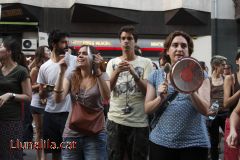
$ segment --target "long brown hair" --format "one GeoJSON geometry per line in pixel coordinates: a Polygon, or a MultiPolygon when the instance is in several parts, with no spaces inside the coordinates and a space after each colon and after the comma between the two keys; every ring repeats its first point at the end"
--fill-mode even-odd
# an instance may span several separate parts
{"type": "Polygon", "coordinates": [[[40,46],[40,48],[39,46],[35,52],[35,62],[37,66],[40,65],[42,65],[45,61],[46,57],[45,59],[45,48],[48,48],[48,46],[40,46]]]}
{"type": "Polygon", "coordinates": [[[9,36],[3,39],[3,45],[6,49],[11,51],[12,52],[11,57],[14,62],[17,62],[17,64],[21,65],[27,69],[29,71],[26,60],[25,55],[22,53],[21,48],[22,50],[20,40],[15,37],[9,36]]]}
{"type": "MultiPolygon", "coordinates": [[[[77,68],[73,71],[71,79],[71,92],[75,94],[79,91],[82,80],[81,72],[81,68],[79,67],[75,67],[77,68]]],[[[97,54],[98,52],[96,48],[90,45],[82,45],[79,50],[84,47],[89,47],[90,51],[93,55],[97,54]]],[[[95,78],[97,77],[93,74],[93,75],[95,78]]]]}

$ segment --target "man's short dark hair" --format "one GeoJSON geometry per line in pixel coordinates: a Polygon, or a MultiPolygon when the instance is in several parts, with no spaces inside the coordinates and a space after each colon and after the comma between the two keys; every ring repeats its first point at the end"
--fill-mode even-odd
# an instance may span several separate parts
{"type": "Polygon", "coordinates": [[[193,47],[194,47],[192,39],[188,34],[182,31],[175,31],[171,33],[170,33],[168,37],[166,39],[164,43],[164,48],[166,53],[168,51],[174,38],[178,36],[181,36],[185,38],[188,44],[188,49],[189,55],[190,57],[193,52],[193,47]]]}
{"type": "Polygon", "coordinates": [[[240,51],[238,51],[237,56],[236,54],[235,60],[238,60],[240,57],[240,51]]]}
{"type": "Polygon", "coordinates": [[[131,33],[133,36],[136,43],[138,39],[138,36],[134,26],[130,25],[125,25],[127,26],[123,26],[120,28],[118,36],[119,36],[119,39],[121,39],[121,35],[123,31],[124,32],[131,33]]]}
{"type": "Polygon", "coordinates": [[[53,44],[54,44],[58,43],[61,39],[70,36],[65,32],[63,32],[58,29],[55,30],[52,30],[54,31],[50,32],[48,39],[48,43],[50,50],[53,50],[53,44]]]}

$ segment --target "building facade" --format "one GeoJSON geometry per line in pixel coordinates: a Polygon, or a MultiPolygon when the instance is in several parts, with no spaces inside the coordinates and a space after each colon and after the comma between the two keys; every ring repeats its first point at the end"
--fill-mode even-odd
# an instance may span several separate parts
{"type": "MultiPolygon", "coordinates": [[[[38,0],[1,0],[0,38],[10,34],[13,34],[24,40],[26,47],[29,45],[28,40],[34,44],[37,39],[37,45],[46,43],[46,36],[42,36],[56,28],[66,31],[70,34],[70,45],[78,47],[82,44],[92,44],[98,48],[106,57],[113,57],[121,54],[118,36],[118,31],[122,25],[134,25],[138,31],[139,37],[139,45],[143,52],[143,56],[156,60],[158,56],[159,52],[163,51],[163,43],[166,36],[171,32],[175,30],[182,30],[190,34],[194,39],[195,50],[192,56],[200,60],[205,61],[208,65],[212,54],[219,54],[224,55],[231,59],[236,52],[240,42],[239,41],[238,23],[235,17],[235,9],[234,4],[236,0],[232,1],[220,0],[203,0],[199,1],[193,0],[177,0],[173,1],[165,0],[123,0],[119,1],[111,0],[60,0],[56,1],[38,0]]],[[[33,52],[35,46],[30,49],[25,48],[25,52],[33,52]]]]}
{"type": "Polygon", "coordinates": [[[235,62],[235,58],[236,54],[240,47],[240,1],[238,0],[212,0],[211,24],[212,46],[212,52],[215,56],[215,54],[226,56],[231,63],[236,69],[235,62]]]}

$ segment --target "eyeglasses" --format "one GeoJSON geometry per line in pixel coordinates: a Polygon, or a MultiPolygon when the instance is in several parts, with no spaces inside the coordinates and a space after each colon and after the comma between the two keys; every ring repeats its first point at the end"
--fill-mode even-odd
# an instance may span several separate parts
{"type": "Polygon", "coordinates": [[[121,37],[120,39],[124,41],[126,39],[129,41],[133,40],[133,37],[121,37]]]}

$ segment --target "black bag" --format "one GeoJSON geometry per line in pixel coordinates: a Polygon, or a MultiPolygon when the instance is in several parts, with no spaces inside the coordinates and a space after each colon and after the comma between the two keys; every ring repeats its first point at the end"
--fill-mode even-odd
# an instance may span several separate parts
{"type": "Polygon", "coordinates": [[[156,126],[162,114],[171,102],[174,100],[178,93],[178,91],[175,91],[174,93],[168,96],[166,100],[165,100],[160,108],[154,113],[153,112],[153,117],[151,121],[150,122],[150,129],[153,130],[156,126]]]}

